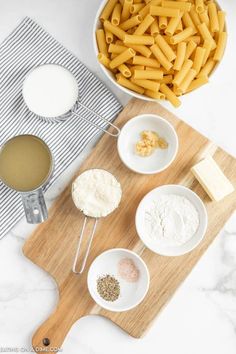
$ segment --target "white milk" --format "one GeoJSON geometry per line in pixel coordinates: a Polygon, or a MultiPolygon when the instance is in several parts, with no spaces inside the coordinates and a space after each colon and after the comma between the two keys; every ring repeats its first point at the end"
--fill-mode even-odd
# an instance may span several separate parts
{"type": "Polygon", "coordinates": [[[23,96],[26,104],[30,111],[40,116],[50,118],[60,116],[68,112],[75,104],[79,94],[77,82],[75,78],[71,72],[62,66],[54,64],[46,64],[38,67],[31,71],[26,78],[23,85],[23,96]]]}

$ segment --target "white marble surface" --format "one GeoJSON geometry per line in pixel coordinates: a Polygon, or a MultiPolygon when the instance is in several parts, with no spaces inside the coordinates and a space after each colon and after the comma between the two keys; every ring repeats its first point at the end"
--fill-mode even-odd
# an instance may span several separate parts
{"type": "MultiPolygon", "coordinates": [[[[144,354],[149,353],[174,354],[221,353],[235,354],[236,350],[236,214],[230,221],[177,292],[143,339],[133,339],[107,320],[97,317],[83,318],[73,326],[63,345],[63,352],[67,354],[107,354],[129,353],[144,354]]],[[[32,228],[22,220],[0,243],[0,352],[2,347],[30,348],[32,335],[41,322],[45,320],[57,303],[58,294],[54,281],[40,269],[23,257],[21,249],[32,228]]],[[[4,39],[7,35],[19,22],[26,15],[33,17],[70,50],[74,52],[82,61],[104,81],[104,77],[94,58],[91,38],[93,19],[100,0],[0,0],[0,42],[4,39]]],[[[226,55],[223,62],[208,85],[183,99],[183,105],[176,113],[193,126],[230,152],[235,155],[236,150],[235,127],[235,86],[236,76],[235,65],[236,43],[236,26],[235,22],[236,6],[235,0],[226,0],[221,4],[228,13],[228,29],[230,36],[226,55]]],[[[49,204],[58,195],[88,153],[92,143],[48,193],[47,198],[49,204]]],[[[107,83],[123,104],[129,99],[115,89],[112,84],[107,83]]]]}

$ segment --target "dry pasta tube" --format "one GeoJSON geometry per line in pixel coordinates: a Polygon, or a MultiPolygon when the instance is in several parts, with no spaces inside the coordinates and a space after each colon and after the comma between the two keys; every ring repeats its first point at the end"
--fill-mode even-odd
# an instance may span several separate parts
{"type": "Polygon", "coordinates": [[[152,36],[146,35],[128,35],[126,34],[124,38],[124,43],[126,44],[149,45],[153,45],[154,43],[154,38],[152,36]]]}
{"type": "Polygon", "coordinates": [[[185,12],[189,12],[191,8],[191,2],[178,1],[174,1],[162,0],[162,7],[164,7],[178,9],[181,11],[185,12]]]}
{"type": "Polygon", "coordinates": [[[201,77],[196,79],[192,81],[188,88],[186,92],[190,92],[200,87],[209,82],[208,78],[207,76],[203,76],[201,77]]]}
{"type": "Polygon", "coordinates": [[[176,57],[176,55],[172,48],[169,45],[161,35],[157,35],[155,39],[156,42],[163,53],[170,62],[174,60],[176,57]]]}
{"type": "Polygon", "coordinates": [[[207,62],[201,70],[199,74],[198,73],[197,78],[199,78],[203,76],[209,76],[209,75],[213,69],[216,63],[212,58],[209,58],[207,62]]]}
{"type": "Polygon", "coordinates": [[[204,1],[202,0],[196,0],[195,3],[196,12],[200,14],[201,13],[203,12],[205,8],[204,3],[204,1]]]}
{"type": "Polygon", "coordinates": [[[182,19],[180,20],[175,32],[177,34],[183,31],[183,26],[182,19]]]}
{"type": "Polygon", "coordinates": [[[163,100],[165,99],[165,95],[162,93],[158,91],[158,92],[153,91],[149,90],[145,90],[144,94],[149,97],[155,99],[159,99],[163,100]]]}
{"type": "Polygon", "coordinates": [[[149,12],[150,14],[150,6],[153,5],[157,5],[157,6],[161,4],[161,0],[152,0],[148,3],[147,3],[145,7],[139,11],[139,14],[144,18],[149,12]]]}
{"type": "Polygon", "coordinates": [[[135,56],[133,59],[133,64],[136,65],[142,65],[154,68],[160,68],[160,64],[156,59],[152,58],[147,58],[143,56],[135,56]]]}
{"type": "Polygon", "coordinates": [[[197,73],[196,70],[192,69],[190,69],[183,80],[178,88],[182,93],[185,93],[191,83],[194,79],[197,73]]]}
{"type": "Polygon", "coordinates": [[[163,16],[160,16],[159,19],[159,28],[163,30],[166,29],[168,24],[167,17],[163,16]]]}
{"type": "Polygon", "coordinates": [[[177,54],[176,59],[174,64],[173,69],[179,71],[181,69],[185,59],[186,51],[187,46],[185,42],[179,42],[177,48],[177,54]]]}
{"type": "Polygon", "coordinates": [[[181,96],[182,95],[182,91],[175,85],[173,87],[173,91],[176,96],[181,96]]]}
{"type": "Polygon", "coordinates": [[[130,13],[133,15],[137,14],[145,5],[144,3],[137,3],[139,4],[135,4],[131,5],[130,9],[130,13]]]}
{"type": "Polygon", "coordinates": [[[157,59],[163,67],[167,70],[169,70],[173,65],[165,56],[160,49],[156,44],[155,44],[150,47],[150,48],[152,52],[157,59]]]}
{"type": "Polygon", "coordinates": [[[130,16],[130,8],[132,4],[133,1],[131,0],[124,0],[124,2],[121,15],[121,21],[123,22],[127,20],[130,16]]]}
{"type": "Polygon", "coordinates": [[[99,53],[97,56],[98,61],[108,69],[111,70],[110,65],[110,59],[106,57],[103,53],[99,53]]]}
{"type": "Polygon", "coordinates": [[[219,39],[217,45],[217,46],[213,59],[216,61],[220,61],[222,58],[225,50],[227,39],[227,33],[225,32],[221,32],[219,35],[219,39]]]}
{"type": "Polygon", "coordinates": [[[170,43],[174,45],[180,43],[180,42],[185,40],[193,34],[193,29],[192,27],[188,27],[186,28],[181,32],[175,35],[170,38],[170,43]]]}
{"type": "Polygon", "coordinates": [[[129,48],[127,49],[116,57],[110,62],[110,68],[113,69],[117,67],[130,59],[135,56],[136,53],[135,52],[132,48],[129,48]]]}
{"type": "Polygon", "coordinates": [[[192,6],[189,13],[192,20],[196,28],[197,28],[198,25],[202,23],[201,22],[198,14],[195,10],[194,6],[192,6]]]}
{"type": "Polygon", "coordinates": [[[205,11],[199,14],[199,16],[200,18],[202,23],[205,23],[208,28],[209,28],[210,24],[209,15],[208,17],[208,12],[207,10],[203,10],[205,11]]]}
{"type": "Polygon", "coordinates": [[[212,2],[208,5],[208,9],[210,22],[210,28],[211,32],[216,33],[214,32],[219,32],[219,24],[217,11],[216,4],[212,2]]]}
{"type": "Polygon", "coordinates": [[[160,85],[160,83],[157,83],[157,82],[146,79],[134,79],[132,76],[131,81],[131,82],[146,89],[153,91],[159,91],[160,85]]]}
{"type": "Polygon", "coordinates": [[[124,77],[128,78],[131,77],[131,72],[129,68],[126,66],[128,65],[122,64],[118,66],[118,69],[124,77]]]}
{"type": "Polygon", "coordinates": [[[132,76],[133,75],[135,70],[143,70],[146,68],[144,66],[138,65],[132,65],[130,66],[129,67],[129,68],[131,72],[132,76]]]}
{"type": "Polygon", "coordinates": [[[204,66],[208,59],[211,51],[211,45],[212,47],[211,41],[207,40],[204,40],[203,47],[205,49],[205,53],[202,65],[204,66]]]}
{"type": "Polygon", "coordinates": [[[125,31],[124,31],[118,27],[113,25],[108,21],[106,21],[108,20],[104,21],[104,28],[112,33],[117,37],[122,40],[124,40],[125,35],[126,35],[125,31]]]}
{"type": "Polygon", "coordinates": [[[109,0],[106,4],[100,16],[100,20],[103,21],[107,20],[110,16],[114,8],[118,1],[119,0],[109,0]]]}
{"type": "Polygon", "coordinates": [[[219,32],[223,32],[224,31],[225,23],[225,19],[226,13],[223,11],[218,11],[218,15],[219,27],[219,32]]]}
{"type": "Polygon", "coordinates": [[[154,70],[150,71],[144,70],[135,70],[134,73],[134,79],[144,79],[155,80],[159,80],[163,79],[163,72],[160,70],[154,70]]]}
{"type": "Polygon", "coordinates": [[[165,30],[165,34],[168,36],[173,36],[173,35],[175,32],[181,20],[181,18],[183,14],[182,12],[181,15],[179,17],[175,17],[171,18],[165,30]]]}
{"type": "Polygon", "coordinates": [[[155,18],[153,23],[151,24],[150,28],[150,32],[152,36],[155,36],[160,33],[160,31],[158,23],[157,18],[155,18]]]}
{"type": "Polygon", "coordinates": [[[108,52],[111,53],[119,54],[123,52],[123,51],[127,49],[128,48],[124,46],[111,43],[108,48],[108,52]]]}
{"type": "Polygon", "coordinates": [[[204,58],[206,50],[204,49],[206,48],[201,47],[197,47],[196,50],[193,63],[192,70],[193,68],[196,72],[197,75],[199,73],[201,68],[203,65],[204,58]]]}
{"type": "Polygon", "coordinates": [[[193,29],[193,30],[192,34],[196,34],[198,32],[196,27],[195,26],[194,22],[193,22],[191,17],[189,13],[185,12],[183,15],[182,20],[185,27],[192,27],[193,29]]]}
{"type": "Polygon", "coordinates": [[[159,6],[150,6],[150,14],[154,16],[174,17],[179,17],[180,13],[180,9],[166,8],[159,6]]]}
{"type": "Polygon", "coordinates": [[[111,32],[106,30],[105,33],[106,43],[110,44],[110,43],[114,42],[113,41],[114,36],[113,38],[113,33],[111,33],[111,32]]]}
{"type": "Polygon", "coordinates": [[[147,14],[145,18],[143,20],[139,25],[136,30],[135,29],[134,35],[143,35],[150,26],[154,21],[154,18],[149,14],[147,14]]]}
{"type": "Polygon", "coordinates": [[[152,53],[148,47],[144,45],[137,45],[129,44],[125,44],[125,46],[133,49],[137,52],[148,58],[150,57],[152,53]]]}
{"type": "Polygon", "coordinates": [[[165,93],[166,99],[167,99],[171,102],[174,107],[179,107],[181,104],[181,102],[178,98],[174,93],[166,84],[162,83],[160,86],[160,90],[164,95],[165,93]]]}
{"type": "Polygon", "coordinates": [[[129,80],[124,77],[120,74],[119,73],[116,77],[117,79],[117,83],[122,86],[126,88],[131,90],[140,94],[144,94],[144,89],[141,87],[133,83],[129,80]]]}
{"type": "Polygon", "coordinates": [[[195,42],[198,46],[201,42],[201,37],[199,36],[191,36],[187,38],[186,37],[185,42],[189,43],[187,42],[191,41],[195,42]]]}
{"type": "Polygon", "coordinates": [[[112,11],[111,21],[112,25],[117,26],[120,24],[121,14],[122,8],[120,3],[117,3],[114,8],[113,13],[112,11]]]}
{"type": "Polygon", "coordinates": [[[174,84],[178,87],[179,87],[181,83],[184,79],[186,75],[191,68],[193,64],[193,61],[187,59],[184,63],[181,69],[175,76],[173,80],[173,84],[174,84]]]}
{"type": "Polygon", "coordinates": [[[103,29],[98,29],[96,32],[96,36],[98,48],[99,52],[104,54],[104,55],[108,57],[108,53],[106,41],[105,37],[105,33],[103,29]]]}
{"type": "Polygon", "coordinates": [[[119,27],[123,30],[126,31],[129,29],[130,29],[138,25],[142,22],[142,17],[139,15],[135,15],[137,16],[134,16],[122,23],[121,23],[119,27]]]}
{"type": "Polygon", "coordinates": [[[208,40],[211,41],[212,45],[212,49],[215,49],[216,47],[216,43],[211,34],[208,28],[205,23],[203,23],[199,25],[198,28],[201,35],[204,40],[208,40]]]}

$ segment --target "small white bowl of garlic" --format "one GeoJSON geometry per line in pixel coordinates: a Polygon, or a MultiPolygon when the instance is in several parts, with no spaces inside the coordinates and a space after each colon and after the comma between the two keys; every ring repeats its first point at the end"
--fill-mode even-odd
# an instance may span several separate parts
{"type": "Polygon", "coordinates": [[[169,167],[176,157],[178,150],[178,136],[173,126],[166,120],[156,115],[150,114],[143,114],[135,117],[129,120],[123,127],[119,136],[117,146],[119,155],[122,161],[128,168],[137,173],[144,174],[154,174],[162,171],[169,167]]]}

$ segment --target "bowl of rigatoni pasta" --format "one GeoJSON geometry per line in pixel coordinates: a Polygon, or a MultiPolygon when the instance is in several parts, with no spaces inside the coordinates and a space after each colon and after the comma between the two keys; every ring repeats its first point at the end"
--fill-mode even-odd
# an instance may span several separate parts
{"type": "Polygon", "coordinates": [[[168,100],[173,106],[178,107],[181,103],[181,96],[193,91],[208,83],[210,77],[222,59],[224,54],[227,41],[227,35],[225,17],[225,13],[214,0],[104,0],[97,13],[94,29],[94,45],[97,58],[106,76],[118,87],[125,92],[140,99],[149,100],[168,100]]]}

